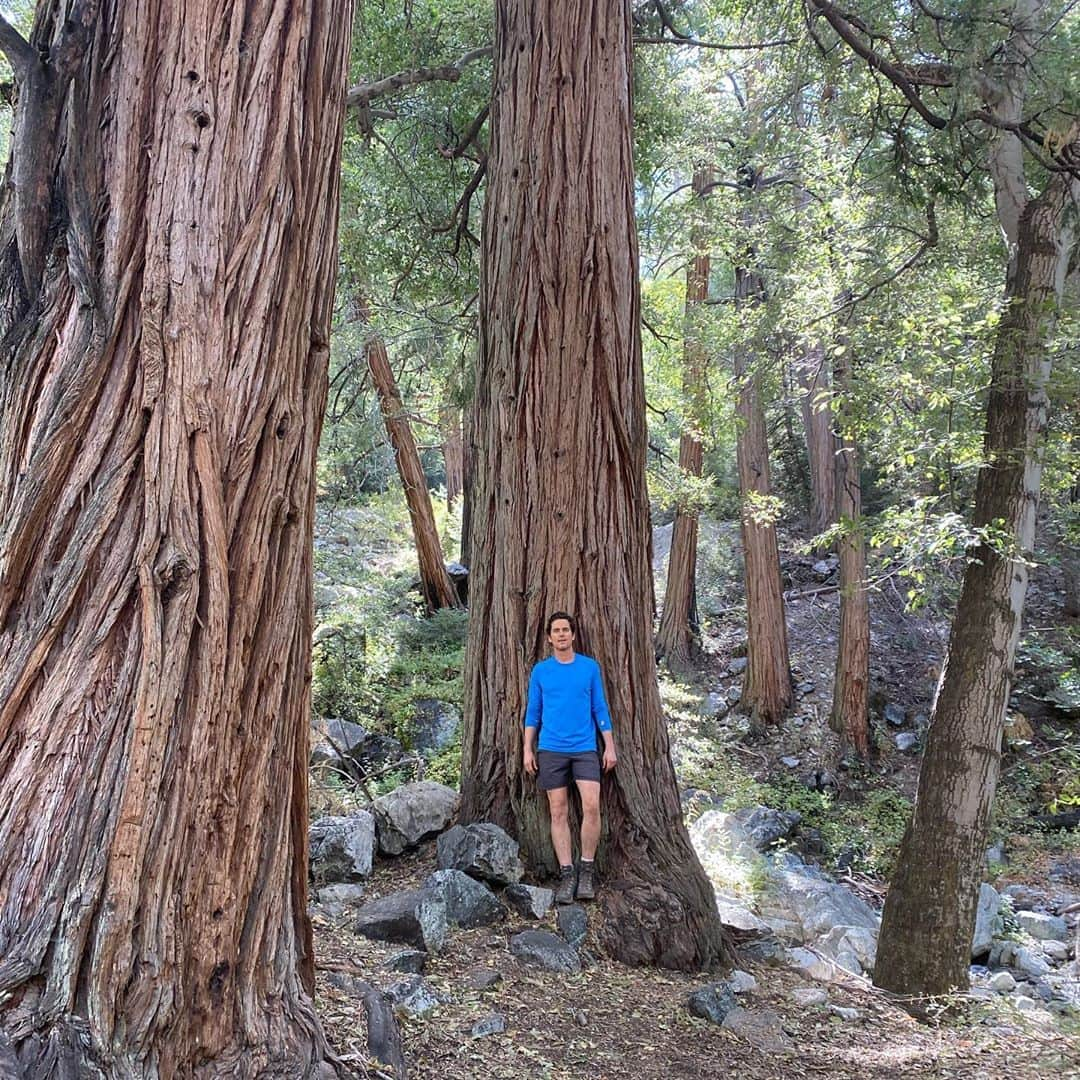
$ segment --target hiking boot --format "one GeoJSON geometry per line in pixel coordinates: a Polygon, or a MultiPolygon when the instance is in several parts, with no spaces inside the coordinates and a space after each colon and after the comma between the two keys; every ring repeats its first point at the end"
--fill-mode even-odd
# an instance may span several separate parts
{"type": "Polygon", "coordinates": [[[574,867],[561,867],[559,880],[554,899],[557,904],[569,904],[573,902],[575,893],[576,874],[574,867]]]}
{"type": "Polygon", "coordinates": [[[579,868],[576,896],[580,900],[591,900],[595,898],[595,890],[593,877],[594,867],[592,862],[581,861],[579,868]]]}

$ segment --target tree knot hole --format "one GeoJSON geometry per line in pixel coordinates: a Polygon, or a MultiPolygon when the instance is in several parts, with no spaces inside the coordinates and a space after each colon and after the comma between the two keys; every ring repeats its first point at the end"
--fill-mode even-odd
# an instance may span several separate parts
{"type": "Polygon", "coordinates": [[[211,122],[211,116],[204,110],[199,110],[194,113],[194,118],[196,125],[199,129],[204,129],[210,126],[211,122]]]}
{"type": "Polygon", "coordinates": [[[185,79],[191,83],[196,83],[199,79],[198,72],[193,69],[189,69],[185,75],[185,79]]]}
{"type": "Polygon", "coordinates": [[[191,560],[182,552],[170,545],[159,557],[154,572],[154,580],[160,592],[162,606],[166,607],[176,594],[193,574],[194,568],[191,560]]]}
{"type": "Polygon", "coordinates": [[[289,415],[286,413],[280,418],[275,431],[275,434],[278,439],[283,439],[287,433],[289,422],[289,415]]]}
{"type": "Polygon", "coordinates": [[[223,1000],[223,993],[224,985],[230,971],[230,964],[226,961],[220,961],[214,968],[211,974],[208,985],[211,997],[215,1004],[220,1005],[223,1000]]]}

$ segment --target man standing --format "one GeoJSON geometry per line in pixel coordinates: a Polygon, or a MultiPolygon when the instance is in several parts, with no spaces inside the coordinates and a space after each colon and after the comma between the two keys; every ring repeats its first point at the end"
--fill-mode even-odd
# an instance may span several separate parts
{"type": "Polygon", "coordinates": [[[524,769],[531,775],[538,775],[539,786],[547,792],[550,810],[552,843],[560,866],[560,879],[555,898],[558,903],[570,903],[576,897],[585,900],[594,898],[593,864],[600,834],[600,789],[601,765],[605,772],[616,766],[615,744],[599,666],[594,659],[574,652],[575,623],[572,616],[564,612],[554,612],[547,621],[547,635],[554,654],[534,666],[530,678],[524,732],[524,769]],[[575,882],[569,819],[569,783],[572,778],[578,790],[582,809],[580,871],[575,882]],[[596,730],[601,732],[604,744],[602,755],[597,750],[596,730]],[[539,747],[535,745],[539,728],[539,747]]]}

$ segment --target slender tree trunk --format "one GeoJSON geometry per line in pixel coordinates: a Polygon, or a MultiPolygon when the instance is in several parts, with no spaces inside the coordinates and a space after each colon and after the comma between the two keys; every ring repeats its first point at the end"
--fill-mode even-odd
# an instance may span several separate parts
{"type": "Polygon", "coordinates": [[[444,403],[440,410],[440,427],[446,479],[446,495],[448,508],[452,509],[455,503],[462,493],[464,481],[464,449],[461,410],[451,403],[444,403]]]}
{"type": "Polygon", "coordinates": [[[471,547],[474,497],[475,449],[475,401],[470,399],[463,412],[462,490],[462,518],[459,562],[467,568],[471,567],[471,547]]]}
{"type": "Polygon", "coordinates": [[[977,481],[974,525],[1005,530],[997,545],[978,544],[967,565],[923,760],[914,816],[904,838],[884,911],[874,976],[876,985],[905,994],[936,994],[968,986],[970,950],[990,812],[998,780],[1002,734],[1035,534],[1035,517],[1041,476],[1050,358],[1046,343],[1073,238],[1062,233],[1062,218],[1069,200],[1067,176],[1058,172],[1040,197],[1029,201],[1020,218],[1017,249],[1010,269],[1005,308],[997,335],[987,407],[985,462],[977,481]]]}
{"type": "MultiPolygon", "coordinates": [[[[839,543],[839,635],[830,726],[861,759],[869,756],[868,707],[869,703],[870,631],[864,534],[861,518],[861,496],[859,454],[850,419],[851,371],[849,350],[845,349],[836,357],[834,379],[839,398],[837,452],[835,456],[835,509],[843,528],[839,543]]],[[[830,430],[829,440],[835,440],[830,430]]]]}
{"type": "Polygon", "coordinates": [[[4,187],[0,224],[0,560],[0,1056],[18,1076],[141,1078],[336,1075],[313,1005],[311,930],[306,914],[307,784],[314,468],[327,384],[328,337],[336,259],[336,206],[352,5],[289,0],[75,3],[41,2],[25,69],[20,70],[15,172],[24,186],[4,187]]]}
{"type": "MultiPolygon", "coordinates": [[[[698,632],[696,577],[699,513],[696,506],[680,505],[676,512],[669,555],[664,602],[656,640],[657,657],[666,659],[672,670],[683,670],[689,665],[698,632]]],[[[708,297],[710,265],[708,231],[699,223],[691,232],[692,255],[687,270],[686,288],[683,387],[688,406],[688,423],[680,438],[679,467],[681,472],[696,478],[701,477],[703,453],[701,431],[705,418],[704,387],[705,352],[700,339],[700,306],[708,297]]],[[[704,198],[713,182],[714,172],[710,167],[695,170],[692,187],[698,201],[704,198]]]]}
{"type": "Polygon", "coordinates": [[[810,472],[811,496],[811,528],[816,535],[822,533],[837,521],[837,503],[836,456],[837,450],[832,411],[829,405],[829,387],[828,370],[822,345],[816,342],[807,352],[802,362],[796,365],[803,392],[801,403],[805,438],[810,472]]]}
{"type": "MultiPolygon", "coordinates": [[[[396,464],[407,503],[417,553],[422,594],[426,610],[430,614],[442,608],[460,606],[460,601],[447,573],[429,491],[415,440],[397,387],[384,342],[377,333],[372,331],[365,346],[365,354],[388,437],[394,450],[396,464]]],[[[364,321],[370,320],[370,310],[365,300],[358,300],[358,307],[364,321]]]]}
{"type": "Polygon", "coordinates": [[[695,969],[729,955],[710,887],[684,829],[657,686],[651,629],[652,598],[649,514],[645,478],[645,433],[631,132],[631,14],[627,0],[602,0],[584,5],[553,0],[501,0],[496,4],[495,93],[491,116],[492,141],[482,251],[481,354],[477,381],[475,487],[470,626],[466,660],[462,819],[495,821],[515,833],[533,870],[554,870],[545,800],[522,768],[522,725],[529,669],[543,654],[545,616],[556,609],[579,616],[578,648],[597,659],[603,668],[619,753],[618,767],[602,781],[604,833],[600,849],[602,945],[623,962],[695,969]]]}
{"type": "MultiPolygon", "coordinates": [[[[739,707],[749,714],[751,733],[760,735],[768,724],[778,722],[793,700],[779,553],[771,489],[765,416],[760,391],[760,380],[751,346],[740,343],[735,352],[735,374],[739,389],[737,408],[737,462],[742,506],[740,524],[744,558],[744,574],[747,609],[747,664],[739,707]]],[[[736,301],[743,308],[755,306],[764,294],[764,285],[758,273],[736,266],[736,301]]]]}

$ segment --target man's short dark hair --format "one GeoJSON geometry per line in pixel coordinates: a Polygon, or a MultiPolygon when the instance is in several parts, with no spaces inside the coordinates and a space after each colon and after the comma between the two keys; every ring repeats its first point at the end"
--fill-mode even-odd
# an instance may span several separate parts
{"type": "Polygon", "coordinates": [[[556,611],[549,616],[546,626],[546,633],[550,635],[553,624],[559,620],[563,620],[567,621],[570,627],[572,634],[576,635],[576,622],[573,616],[566,612],[560,611],[556,611]]]}

